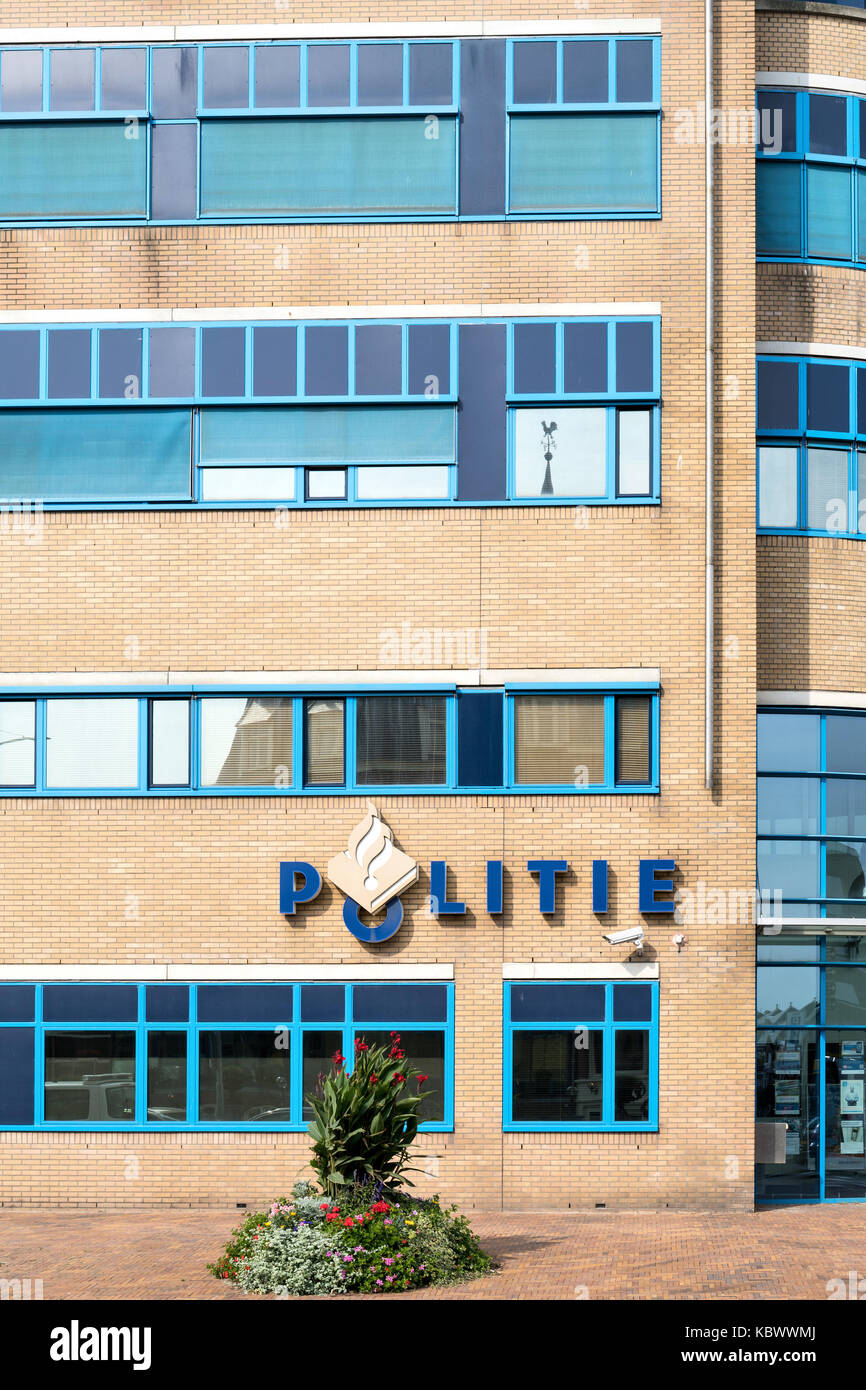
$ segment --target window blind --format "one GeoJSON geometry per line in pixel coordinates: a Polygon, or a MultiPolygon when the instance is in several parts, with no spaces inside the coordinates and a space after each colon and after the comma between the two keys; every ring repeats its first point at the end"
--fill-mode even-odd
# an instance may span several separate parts
{"type": "Polygon", "coordinates": [[[657,118],[655,114],[529,114],[510,117],[510,211],[599,211],[636,210],[650,212],[657,211],[657,118]]]}
{"type": "Polygon", "coordinates": [[[591,695],[582,696],[532,695],[515,697],[515,782],[529,785],[574,785],[579,779],[582,784],[594,785],[604,783],[604,697],[591,695]]]}
{"type": "Polygon", "coordinates": [[[644,696],[625,697],[620,695],[616,700],[617,717],[616,783],[646,784],[650,782],[650,699],[644,696]]]}
{"type": "Polygon", "coordinates": [[[340,465],[374,463],[452,463],[455,458],[454,406],[369,406],[202,409],[201,416],[201,438],[200,459],[202,465],[285,464],[307,465],[328,464],[340,465]]]}
{"type": "Polygon", "coordinates": [[[308,785],[340,785],[344,779],[344,705],[342,700],[312,700],[305,706],[306,726],[305,755],[306,759],[305,780],[308,785]]]}
{"type": "Polygon", "coordinates": [[[61,121],[0,124],[0,218],[35,218],[145,216],[147,208],[147,140],[144,126],[133,130],[121,121],[61,121]],[[133,132],[138,138],[126,138],[133,132]]]}

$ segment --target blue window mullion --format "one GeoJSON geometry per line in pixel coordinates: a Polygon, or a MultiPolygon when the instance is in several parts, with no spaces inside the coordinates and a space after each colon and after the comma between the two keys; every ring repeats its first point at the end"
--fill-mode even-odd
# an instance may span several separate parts
{"type": "Polygon", "coordinates": [[[607,343],[607,377],[608,393],[613,394],[617,393],[616,372],[616,339],[617,321],[613,319],[608,322],[607,343]]]}
{"type": "Polygon", "coordinates": [[[347,789],[357,787],[357,702],[355,696],[348,696],[345,700],[345,724],[344,739],[345,761],[345,785],[347,789]]]}
{"type": "Polygon", "coordinates": [[[94,50],[94,112],[101,111],[102,61],[102,47],[96,46],[94,50]]]}
{"type": "Polygon", "coordinates": [[[605,411],[606,493],[608,499],[615,499],[618,495],[618,470],[617,466],[618,444],[618,412],[616,407],[608,406],[605,411]]]}
{"type": "Polygon", "coordinates": [[[616,42],[613,40],[607,40],[608,81],[608,104],[616,102],[618,95],[616,81],[616,42]]]}
{"type": "Polygon", "coordinates": [[[147,1046],[147,1030],[145,1026],[145,986],[140,984],[136,986],[137,1002],[137,1016],[135,1028],[134,1051],[134,1123],[141,1125],[146,1124],[147,1114],[147,1083],[148,1079],[147,1046]]]}
{"type": "Polygon", "coordinates": [[[46,701],[44,697],[36,698],[35,706],[35,792],[42,792],[46,791],[47,722],[46,701]]]}
{"type": "Polygon", "coordinates": [[[48,346],[47,327],[39,327],[39,371],[38,396],[40,400],[46,400],[48,393],[47,381],[48,373],[48,346]]]}
{"type": "Polygon", "coordinates": [[[50,75],[50,64],[49,60],[50,50],[47,45],[43,48],[42,55],[42,109],[43,113],[49,111],[50,75]]]}
{"type": "Polygon", "coordinates": [[[289,1123],[294,1126],[300,1126],[302,1122],[303,1102],[303,1030],[300,1019],[299,994],[299,986],[293,985],[293,999],[292,1022],[288,1027],[290,1042],[290,1101],[289,1108],[290,1118],[289,1123]]]}
{"type": "Polygon", "coordinates": [[[187,1085],[187,1115],[190,1123],[197,1123],[199,1112],[199,1040],[198,1009],[198,985],[190,985],[189,1022],[187,1030],[187,1056],[188,1062],[187,1085]]]}
{"type": "Polygon", "coordinates": [[[305,109],[308,105],[308,44],[304,42],[299,45],[299,109],[305,109]]]}
{"type": "Polygon", "coordinates": [[[607,695],[604,699],[604,783],[606,788],[614,788],[616,777],[615,757],[616,753],[615,744],[615,696],[607,695]]]}
{"type": "Polygon", "coordinates": [[[191,694],[190,699],[190,785],[192,789],[199,789],[201,785],[201,702],[200,697],[191,694]]]}
{"type": "Polygon", "coordinates": [[[356,363],[355,323],[351,322],[347,326],[347,349],[348,353],[347,374],[347,396],[350,401],[355,397],[356,363]]]}
{"type": "Polygon", "coordinates": [[[504,784],[506,789],[511,789],[514,785],[515,759],[514,738],[514,700],[508,692],[503,692],[503,699],[504,704],[503,713],[503,735],[504,745],[503,752],[504,784]]]}
{"type": "Polygon", "coordinates": [[[443,789],[453,789],[457,784],[458,731],[457,714],[457,695],[446,696],[446,756],[445,785],[443,789]]]}
{"type": "MultiPolygon", "coordinates": [[[[306,752],[305,743],[306,731],[304,725],[304,698],[296,695],[292,702],[292,730],[293,734],[292,749],[292,788],[302,787],[305,782],[305,756],[306,752]]],[[[296,1008],[295,1017],[301,1017],[296,1008]]]]}
{"type": "Polygon", "coordinates": [[[44,1054],[43,997],[43,984],[35,984],[34,1068],[34,1124],[38,1126],[44,1123],[44,1085],[45,1077],[44,1054]]]}
{"type": "Polygon", "coordinates": [[[357,109],[358,101],[358,42],[349,42],[349,109],[357,109]]]}

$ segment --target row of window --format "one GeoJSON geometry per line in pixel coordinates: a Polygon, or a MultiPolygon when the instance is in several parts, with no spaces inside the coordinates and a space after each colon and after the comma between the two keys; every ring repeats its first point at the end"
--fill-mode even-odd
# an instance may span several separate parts
{"type": "Polygon", "coordinates": [[[296,220],[311,221],[406,218],[657,215],[659,204],[658,39],[486,40],[423,43],[224,45],[88,50],[4,50],[0,58],[0,221],[15,223],[296,220]],[[111,118],[124,95],[133,103],[123,117],[111,118]]]}
{"type": "Polygon", "coordinates": [[[778,895],[777,906],[788,917],[857,917],[866,915],[866,714],[779,710],[758,714],[757,844],[758,885],[763,896],[778,895]]]}
{"type": "MultiPolygon", "coordinates": [[[[0,1125],[6,1128],[107,1129],[301,1130],[312,1117],[308,1100],[341,1053],[350,1068],[356,1040],[389,1045],[398,1033],[409,1064],[428,1076],[421,1116],[424,1130],[451,1130],[454,1125],[453,985],[184,985],[15,985],[0,985],[0,1125]]],[[[505,985],[503,1128],[525,1130],[646,1130],[658,1128],[658,985],[646,983],[526,982],[505,985]]]]}
{"type": "MultiPolygon", "coordinates": [[[[419,402],[454,398],[458,395],[460,332],[456,322],[378,322],[128,326],[20,327],[0,329],[0,400],[24,403],[41,400],[57,402],[171,400],[242,400],[246,398],[325,400],[418,398],[419,402]]],[[[659,394],[659,323],[657,319],[589,319],[522,321],[505,323],[506,393],[509,398],[636,397],[659,394]]],[[[503,335],[499,331],[490,338],[500,347],[503,335]]]]}
{"type": "Polygon", "coordinates": [[[658,695],[639,693],[510,693],[492,690],[463,690],[448,694],[303,695],[49,696],[0,700],[0,785],[8,794],[124,791],[250,789],[269,794],[318,789],[466,789],[551,788],[581,791],[654,791],[658,783],[658,695]]]}

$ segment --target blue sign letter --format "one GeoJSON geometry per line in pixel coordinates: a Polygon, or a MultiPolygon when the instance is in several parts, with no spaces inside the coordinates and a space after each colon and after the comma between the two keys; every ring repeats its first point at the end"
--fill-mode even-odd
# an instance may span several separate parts
{"type": "Polygon", "coordinates": [[[503,865],[501,860],[488,860],[486,868],[487,897],[486,908],[488,913],[492,915],[501,913],[503,909],[503,865]]]}
{"type": "Polygon", "coordinates": [[[430,867],[430,886],[431,908],[433,916],[466,914],[465,902],[456,901],[450,903],[447,899],[447,861],[432,861],[430,867]]]}
{"type": "Polygon", "coordinates": [[[543,914],[550,914],[556,911],[556,874],[567,872],[568,865],[566,860],[533,860],[527,862],[527,869],[531,872],[539,874],[539,911],[543,914]]]}
{"type": "Polygon", "coordinates": [[[349,897],[344,901],[343,914],[344,924],[357,939],[367,944],[377,944],[387,940],[397,932],[403,920],[403,909],[399,896],[389,903],[384,921],[377,925],[367,926],[360,920],[358,903],[349,897]]]}
{"type": "Polygon", "coordinates": [[[294,915],[296,904],[311,901],[317,896],[321,888],[321,876],[312,864],[302,861],[285,861],[280,863],[279,882],[279,909],[281,914],[294,915]]]}
{"type": "Polygon", "coordinates": [[[606,860],[592,860],[592,910],[596,913],[606,913],[608,909],[608,864],[606,860]]]}
{"type": "Polygon", "coordinates": [[[673,901],[661,902],[656,895],[661,892],[671,894],[674,890],[672,877],[657,878],[656,873],[665,873],[672,875],[676,868],[674,859],[641,859],[639,865],[639,911],[646,914],[673,913],[676,905],[673,901]]]}

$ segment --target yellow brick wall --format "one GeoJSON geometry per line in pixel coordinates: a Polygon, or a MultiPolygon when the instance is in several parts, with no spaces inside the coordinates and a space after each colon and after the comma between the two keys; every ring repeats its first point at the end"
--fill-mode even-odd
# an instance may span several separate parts
{"type": "MultiPolygon", "coordinates": [[[[729,915],[685,928],[688,945],[678,954],[670,918],[650,924],[648,955],[661,969],[660,1129],[657,1135],[502,1135],[501,1006],[503,961],[619,962],[600,931],[635,923],[637,859],[661,854],[676,857],[682,887],[748,891],[754,883],[754,697],[755,683],[753,150],[741,145],[717,150],[716,787],[704,790],[704,151],[676,141],[673,113],[703,100],[702,0],[629,6],[632,15],[663,15],[663,217],[659,222],[345,227],[58,230],[0,232],[0,270],[7,304],[16,308],[575,301],[660,301],[662,316],[662,508],[485,508],[291,513],[283,526],[271,512],[50,514],[36,538],[0,532],[3,670],[202,670],[379,668],[385,629],[485,629],[489,667],[661,666],[663,680],[660,797],[387,797],[380,804],[401,846],[422,862],[422,881],[405,896],[405,926],[385,947],[363,947],[345,931],[331,890],[289,921],[277,914],[276,865],[288,856],[324,865],[359,817],[361,797],[17,801],[0,803],[6,914],[0,962],[73,963],[152,963],[453,963],[456,998],[455,1133],[423,1140],[431,1172],[422,1186],[477,1207],[747,1207],[752,1202],[754,927],[729,915]],[[446,858],[470,910],[465,921],[438,925],[424,908],[430,858],[446,858]],[[573,866],[556,916],[543,919],[524,861],[535,856],[566,857],[573,866]],[[503,855],[509,876],[505,913],[495,920],[483,910],[483,860],[503,855]],[[589,862],[610,860],[613,904],[604,923],[589,910],[589,862]]],[[[285,1189],[305,1164],[304,1136],[0,1135],[0,1202],[141,1204],[258,1201],[285,1189]]],[[[740,0],[718,0],[717,105],[750,106],[755,16],[740,0]]],[[[136,12],[138,22],[268,22],[264,6],[149,4],[136,12]]],[[[474,18],[477,9],[428,5],[375,7],[372,18],[474,18]]],[[[68,25],[122,22],[127,6],[82,4],[63,10],[68,25]]],[[[57,23],[49,4],[18,4],[15,23],[57,23]]],[[[499,6],[496,16],[539,19],[538,7],[522,2],[499,6]]],[[[279,13],[276,22],[321,19],[312,3],[279,13]]],[[[328,19],[368,18],[369,7],[336,5],[328,19]]],[[[548,8],[550,19],[576,16],[563,5],[548,8]]],[[[608,14],[591,3],[577,20],[608,14]]]]}

